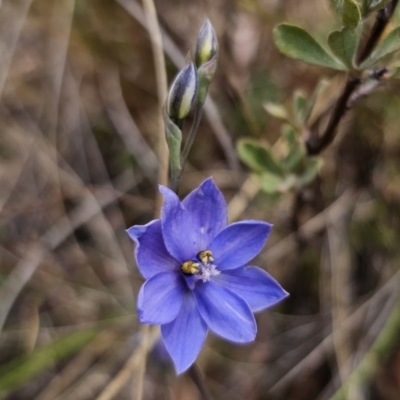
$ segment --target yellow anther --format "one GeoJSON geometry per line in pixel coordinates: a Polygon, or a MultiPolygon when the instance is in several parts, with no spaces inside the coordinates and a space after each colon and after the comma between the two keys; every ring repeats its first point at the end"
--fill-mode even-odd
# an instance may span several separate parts
{"type": "Polygon", "coordinates": [[[214,258],[212,256],[212,252],[209,250],[204,250],[206,251],[201,251],[198,255],[198,257],[204,265],[210,264],[210,263],[214,262],[214,258]]]}
{"type": "Polygon", "coordinates": [[[200,268],[200,264],[193,261],[187,261],[183,263],[181,267],[183,273],[191,275],[193,275],[199,272],[200,268]]]}

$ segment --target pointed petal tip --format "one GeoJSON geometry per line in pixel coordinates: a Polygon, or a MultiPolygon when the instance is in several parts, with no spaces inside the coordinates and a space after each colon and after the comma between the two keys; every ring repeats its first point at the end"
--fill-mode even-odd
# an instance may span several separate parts
{"type": "Polygon", "coordinates": [[[144,225],[135,225],[125,230],[131,239],[135,241],[136,243],[140,239],[153,224],[157,223],[158,219],[156,219],[151,221],[144,225]]]}
{"type": "MultiPolygon", "coordinates": [[[[177,375],[180,375],[188,370],[195,362],[199,353],[200,353],[201,349],[201,347],[197,353],[196,351],[196,355],[190,359],[181,359],[175,358],[167,351],[170,356],[174,366],[177,375]]],[[[207,331],[206,335],[207,337],[208,329],[207,331]]]]}
{"type": "Polygon", "coordinates": [[[249,306],[252,311],[256,312],[264,310],[273,306],[286,298],[288,294],[274,278],[261,268],[251,265],[248,266],[226,271],[222,274],[218,275],[214,280],[216,283],[229,289],[243,299],[249,306]]]}
{"type": "Polygon", "coordinates": [[[187,291],[185,299],[181,311],[177,318],[172,323],[161,325],[161,332],[164,345],[172,360],[177,374],[181,374],[187,370],[195,361],[200,352],[208,333],[208,327],[198,313],[196,304],[191,291],[187,291]]]}
{"type": "Polygon", "coordinates": [[[168,199],[169,200],[174,202],[178,201],[180,203],[179,197],[178,196],[174,191],[167,187],[162,185],[159,185],[159,192],[163,195],[164,199],[164,206],[168,199]]]}
{"type": "MultiPolygon", "coordinates": [[[[267,308],[271,308],[274,307],[279,304],[283,301],[288,297],[291,295],[279,285],[280,289],[280,293],[278,294],[277,292],[273,299],[273,303],[270,304],[267,308]]],[[[266,308],[264,307],[259,310],[253,310],[256,311],[261,311],[266,308]]]]}
{"type": "Polygon", "coordinates": [[[221,190],[219,188],[216,184],[214,179],[213,176],[211,176],[203,181],[199,186],[198,189],[205,189],[217,191],[222,194],[221,190]]]}
{"type": "Polygon", "coordinates": [[[285,290],[282,287],[282,295],[280,299],[278,300],[276,304],[280,303],[282,301],[290,296],[290,293],[285,290]]]}
{"type": "Polygon", "coordinates": [[[158,187],[159,191],[162,193],[163,193],[170,190],[169,188],[163,185],[159,184],[158,187]]]}
{"type": "Polygon", "coordinates": [[[193,360],[190,364],[184,365],[180,365],[175,362],[175,360],[173,360],[174,367],[177,375],[180,375],[185,372],[193,365],[194,361],[193,360]]]}
{"type": "Polygon", "coordinates": [[[139,225],[135,225],[125,230],[129,236],[133,241],[137,242],[140,237],[146,232],[147,226],[148,225],[142,225],[144,226],[139,225]]]}

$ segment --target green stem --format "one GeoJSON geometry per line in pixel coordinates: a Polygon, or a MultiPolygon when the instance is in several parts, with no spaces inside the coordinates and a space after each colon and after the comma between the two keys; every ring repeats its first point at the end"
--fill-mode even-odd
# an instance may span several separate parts
{"type": "Polygon", "coordinates": [[[195,137],[200,124],[201,119],[203,112],[204,105],[204,101],[199,100],[197,103],[195,110],[194,119],[193,123],[184,147],[181,158],[182,171],[184,168],[188,158],[191,149],[194,142],[195,137]]]}
{"type": "Polygon", "coordinates": [[[217,64],[217,57],[214,58],[201,66],[198,70],[198,77],[199,81],[198,83],[197,100],[195,108],[194,120],[187,139],[182,153],[181,159],[182,171],[186,163],[195,138],[197,133],[203,112],[204,105],[207,97],[208,91],[209,86],[213,78],[217,64]]]}
{"type": "MultiPolygon", "coordinates": [[[[170,187],[174,192],[178,194],[181,179],[183,171],[183,166],[180,162],[180,152],[181,144],[173,146],[169,146],[170,150],[170,165],[170,187]]],[[[173,119],[173,122],[179,129],[182,133],[183,125],[184,120],[173,119]]]]}
{"type": "Polygon", "coordinates": [[[181,169],[175,169],[171,167],[170,172],[170,189],[174,191],[177,195],[178,194],[183,170],[181,169]]]}
{"type": "Polygon", "coordinates": [[[169,151],[170,180],[170,187],[174,192],[178,193],[181,178],[182,174],[182,169],[180,161],[181,146],[182,140],[182,134],[183,120],[171,119],[166,111],[164,106],[164,113],[165,133],[169,151]]]}

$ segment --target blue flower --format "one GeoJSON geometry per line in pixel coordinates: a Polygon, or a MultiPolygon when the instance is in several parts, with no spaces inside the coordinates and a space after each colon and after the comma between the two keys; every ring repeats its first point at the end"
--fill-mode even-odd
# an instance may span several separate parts
{"type": "Polygon", "coordinates": [[[218,335],[232,342],[246,343],[254,340],[257,330],[253,312],[262,310],[275,304],[288,295],[271,276],[263,270],[248,264],[262,249],[270,233],[271,225],[263,221],[247,220],[227,225],[227,208],[222,194],[211,178],[205,181],[181,202],[176,194],[165,186],[160,186],[160,191],[165,197],[160,219],[155,220],[143,226],[132,226],[127,232],[136,244],[135,254],[138,267],[146,281],[141,288],[138,298],[138,311],[140,322],[148,324],[159,324],[165,345],[173,360],[178,373],[185,371],[195,360],[201,349],[209,329],[218,335]]]}

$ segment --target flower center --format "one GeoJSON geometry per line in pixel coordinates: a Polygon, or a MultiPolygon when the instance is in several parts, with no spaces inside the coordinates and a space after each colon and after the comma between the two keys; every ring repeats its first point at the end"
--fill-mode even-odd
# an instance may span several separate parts
{"type": "Polygon", "coordinates": [[[183,263],[181,267],[183,273],[190,275],[192,275],[197,274],[200,270],[200,264],[193,261],[187,261],[183,263]]]}
{"type": "Polygon", "coordinates": [[[214,262],[214,258],[212,256],[212,252],[209,250],[204,250],[206,251],[201,251],[197,256],[201,262],[205,265],[209,264],[213,262],[214,262]]]}
{"type": "Polygon", "coordinates": [[[189,275],[195,275],[204,282],[210,281],[211,277],[219,275],[220,271],[217,270],[217,267],[214,263],[213,265],[214,259],[212,256],[212,252],[209,250],[205,250],[198,253],[197,257],[200,262],[194,261],[186,261],[182,264],[181,269],[184,274],[189,275]]]}

